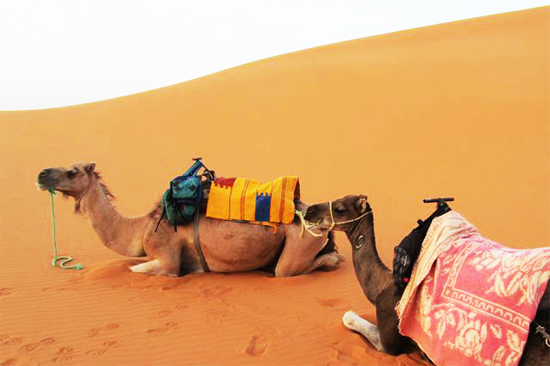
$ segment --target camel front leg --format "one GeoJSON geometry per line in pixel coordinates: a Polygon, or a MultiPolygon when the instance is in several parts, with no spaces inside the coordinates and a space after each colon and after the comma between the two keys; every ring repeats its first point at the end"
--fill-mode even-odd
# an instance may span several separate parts
{"type": "Polygon", "coordinates": [[[179,266],[169,266],[164,263],[164,264],[158,259],[153,259],[153,260],[137,265],[130,267],[131,272],[153,275],[160,275],[173,277],[177,277],[179,274],[179,266]]]}
{"type": "Polygon", "coordinates": [[[382,344],[379,332],[377,326],[360,317],[353,311],[347,311],[344,315],[342,320],[345,326],[350,329],[363,335],[378,351],[385,352],[385,350],[382,344]]]}
{"type": "Polygon", "coordinates": [[[296,225],[290,225],[287,231],[285,244],[276,266],[275,273],[275,277],[284,277],[295,276],[310,273],[321,267],[328,269],[335,269],[344,258],[336,252],[324,254],[317,256],[320,251],[328,243],[328,234],[326,231],[321,237],[316,237],[305,231],[300,238],[300,226],[296,225]]]}

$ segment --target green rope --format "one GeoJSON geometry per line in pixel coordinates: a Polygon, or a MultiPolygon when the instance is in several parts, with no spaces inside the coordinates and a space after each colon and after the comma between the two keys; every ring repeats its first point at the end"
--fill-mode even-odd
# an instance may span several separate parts
{"type": "Polygon", "coordinates": [[[73,260],[73,258],[69,256],[62,256],[58,257],[57,254],[56,231],[55,224],[54,203],[53,200],[55,193],[54,189],[49,189],[50,195],[51,208],[52,224],[53,239],[54,249],[54,257],[51,263],[53,267],[58,266],[64,269],[74,269],[79,270],[83,269],[82,264],[70,265],[65,264],[73,260]],[[59,260],[61,262],[58,264],[59,260]]]}

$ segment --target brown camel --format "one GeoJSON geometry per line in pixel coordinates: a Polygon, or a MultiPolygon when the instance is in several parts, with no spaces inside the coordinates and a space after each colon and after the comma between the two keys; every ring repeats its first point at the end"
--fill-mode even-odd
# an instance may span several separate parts
{"type": "MultiPolygon", "coordinates": [[[[45,169],[38,176],[38,186],[43,190],[55,190],[75,199],[75,212],[87,215],[94,229],[105,246],[124,256],[137,257],[147,256],[150,261],[129,268],[134,272],[156,275],[175,276],[205,271],[194,243],[193,223],[178,227],[177,233],[166,220],[162,220],[156,232],[155,228],[160,219],[163,209],[162,204],[158,204],[151,212],[138,217],[123,217],[112,205],[113,196],[108,189],[97,172],[95,163],[80,163],[71,166],[45,169]]],[[[281,224],[276,231],[272,228],[254,224],[242,223],[206,218],[203,212],[200,217],[199,235],[202,251],[209,270],[215,272],[239,272],[265,268],[274,269],[275,276],[282,277],[306,274],[320,268],[327,270],[335,269],[343,258],[337,251],[331,235],[326,232],[318,237],[302,231],[299,220],[287,225],[281,224]]],[[[302,210],[307,207],[302,204],[298,209],[302,210]]]]}
{"type": "MultiPolygon", "coordinates": [[[[310,222],[317,223],[321,230],[340,230],[345,232],[352,245],[353,262],[357,278],[367,298],[376,308],[377,326],[359,317],[351,311],[345,314],[343,320],[347,327],[362,334],[380,351],[393,355],[397,355],[410,352],[414,343],[411,339],[400,335],[398,328],[399,321],[395,308],[402,294],[394,283],[392,273],[380,259],[376,249],[373,213],[365,195],[349,196],[330,202],[313,205],[308,207],[305,219],[310,222]]],[[[550,287],[547,288],[539,305],[535,320],[530,327],[527,343],[520,361],[520,365],[550,365],[550,349],[542,335],[537,333],[535,321],[550,331],[550,287]]]]}

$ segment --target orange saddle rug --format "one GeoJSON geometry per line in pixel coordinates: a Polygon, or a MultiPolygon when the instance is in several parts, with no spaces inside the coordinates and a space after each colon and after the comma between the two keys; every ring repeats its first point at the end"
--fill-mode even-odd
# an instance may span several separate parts
{"type": "Polygon", "coordinates": [[[299,180],[297,176],[283,176],[272,181],[264,183],[249,179],[241,178],[217,178],[211,185],[208,198],[206,216],[211,218],[252,222],[278,223],[289,224],[294,220],[295,212],[295,200],[300,200],[299,180]]]}

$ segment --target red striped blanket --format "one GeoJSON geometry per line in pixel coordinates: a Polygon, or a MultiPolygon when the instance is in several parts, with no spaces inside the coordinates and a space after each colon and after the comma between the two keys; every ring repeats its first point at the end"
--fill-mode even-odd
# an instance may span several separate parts
{"type": "Polygon", "coordinates": [[[420,255],[414,267],[410,282],[396,308],[400,321],[400,332],[416,341],[422,350],[438,365],[518,365],[528,336],[529,326],[534,317],[550,276],[550,247],[526,250],[511,249],[482,237],[476,228],[454,210],[433,220],[423,244],[420,255]]]}

